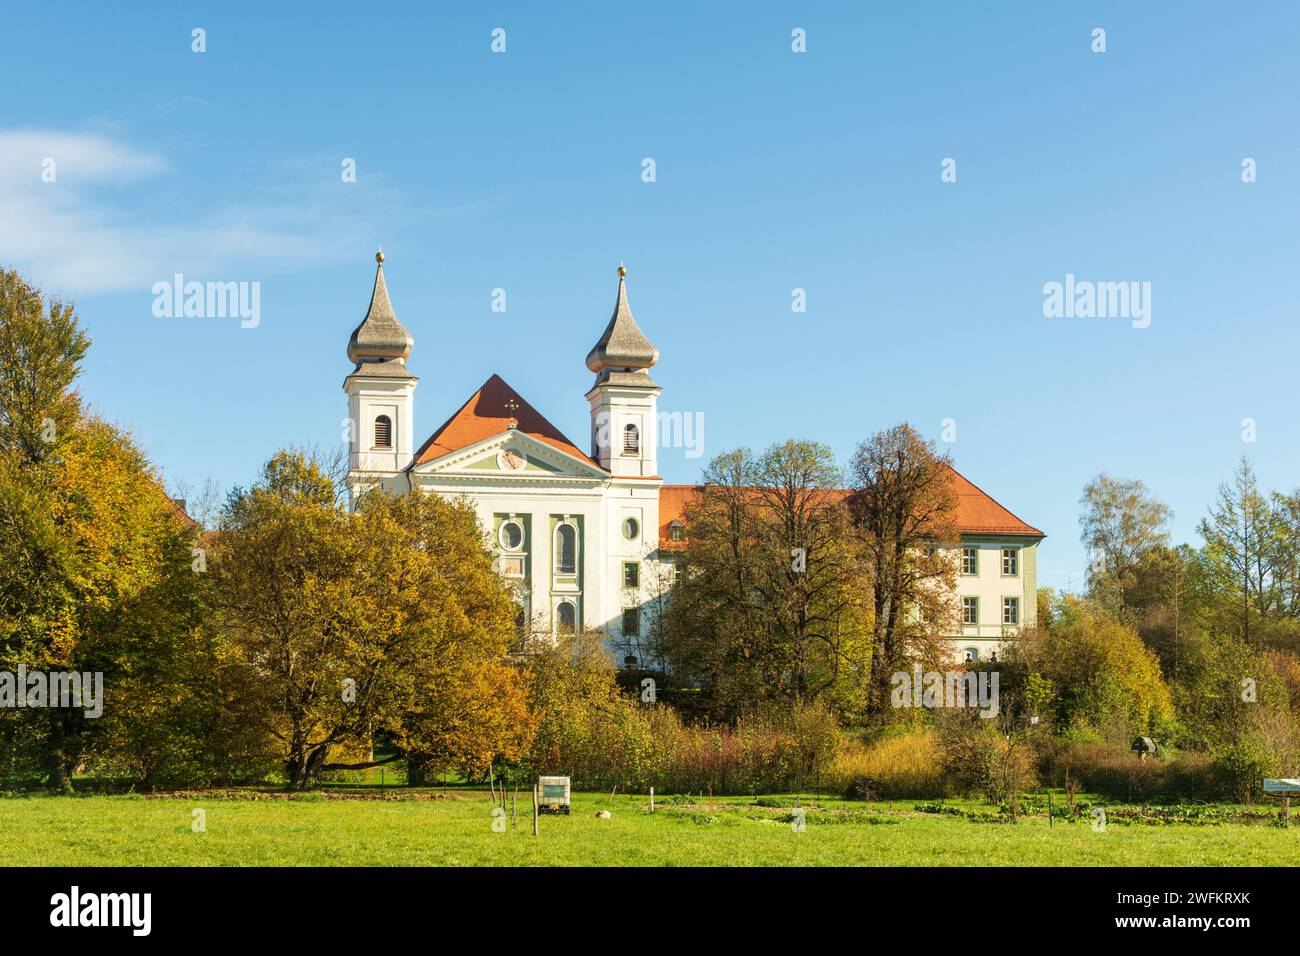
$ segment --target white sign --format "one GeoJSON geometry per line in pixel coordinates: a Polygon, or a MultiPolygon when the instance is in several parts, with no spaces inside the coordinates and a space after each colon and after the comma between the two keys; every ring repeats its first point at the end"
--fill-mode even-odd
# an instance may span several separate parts
{"type": "Polygon", "coordinates": [[[1266,794],[1300,794],[1300,779],[1269,779],[1265,778],[1263,782],[1263,789],[1266,794]]]}

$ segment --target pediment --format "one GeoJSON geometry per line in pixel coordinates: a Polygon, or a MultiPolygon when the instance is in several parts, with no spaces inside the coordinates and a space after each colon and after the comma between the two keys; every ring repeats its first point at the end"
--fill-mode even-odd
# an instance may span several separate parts
{"type": "Polygon", "coordinates": [[[469,479],[507,479],[527,482],[561,479],[599,481],[609,477],[607,473],[587,462],[517,430],[510,430],[414,467],[413,474],[420,476],[459,477],[469,479]]]}

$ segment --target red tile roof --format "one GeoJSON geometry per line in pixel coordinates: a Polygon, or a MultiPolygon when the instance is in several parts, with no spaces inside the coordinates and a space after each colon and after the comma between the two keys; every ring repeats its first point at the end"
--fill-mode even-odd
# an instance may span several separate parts
{"type": "Polygon", "coordinates": [[[514,411],[518,431],[598,468],[599,464],[582,452],[528,403],[498,375],[494,374],[415,452],[415,465],[423,464],[502,433],[508,430],[511,413],[505,406],[512,398],[518,406],[514,411]]]}
{"type": "MultiPolygon", "coordinates": [[[[959,532],[967,534],[997,534],[1043,536],[1043,532],[1021,520],[990,496],[953,469],[950,469],[957,501],[956,518],[959,532]]],[[[702,486],[698,485],[663,485],[660,490],[660,520],[659,541],[672,546],[669,526],[673,521],[682,519],[687,504],[702,486]]],[[[847,488],[839,492],[845,498],[851,493],[847,488]]]]}
{"type": "Polygon", "coordinates": [[[950,468],[958,501],[957,514],[958,529],[963,533],[979,533],[1045,536],[1041,531],[1018,518],[1002,505],[955,470],[950,468]]]}

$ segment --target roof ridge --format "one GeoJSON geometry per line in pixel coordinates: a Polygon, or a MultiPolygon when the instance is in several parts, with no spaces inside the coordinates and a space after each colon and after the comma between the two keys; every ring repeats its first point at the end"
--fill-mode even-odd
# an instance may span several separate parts
{"type": "MultiPolygon", "coordinates": [[[[973,492],[962,492],[959,485],[954,491],[956,518],[959,532],[969,534],[995,534],[1028,535],[1046,537],[1045,533],[1020,518],[981,488],[973,483],[950,464],[944,463],[950,474],[972,488],[973,492]],[[987,505],[992,505],[998,512],[991,516],[979,512],[988,510],[987,505]],[[963,509],[962,498],[966,498],[969,504],[963,509]],[[963,519],[963,510],[968,512],[963,519]]],[[[660,491],[674,495],[701,490],[706,485],[698,484],[662,485],[660,491]]],[[[848,497],[856,491],[851,488],[835,488],[828,491],[848,497]]],[[[673,518],[661,510],[661,517],[665,524],[673,518]]]]}

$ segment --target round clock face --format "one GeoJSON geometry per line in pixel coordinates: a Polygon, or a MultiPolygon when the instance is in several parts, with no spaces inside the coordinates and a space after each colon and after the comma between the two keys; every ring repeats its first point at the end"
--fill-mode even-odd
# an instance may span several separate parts
{"type": "Polygon", "coordinates": [[[514,449],[506,449],[498,454],[498,462],[501,468],[505,470],[516,471],[522,469],[525,464],[525,458],[520,452],[514,449]]]}

